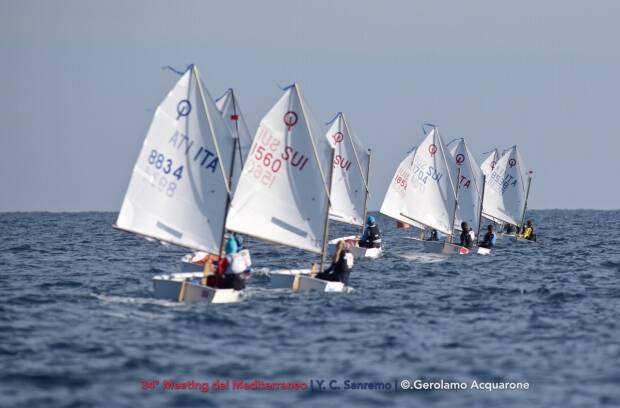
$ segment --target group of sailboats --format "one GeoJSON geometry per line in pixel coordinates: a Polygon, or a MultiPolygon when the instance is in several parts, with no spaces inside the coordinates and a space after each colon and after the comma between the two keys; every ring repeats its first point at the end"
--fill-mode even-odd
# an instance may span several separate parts
{"type": "Polygon", "coordinates": [[[509,148],[500,156],[497,149],[493,150],[480,166],[463,138],[453,140],[448,145],[455,144],[448,150],[436,126],[427,123],[423,128],[425,137],[421,144],[410,150],[395,172],[387,191],[380,212],[398,222],[400,226],[415,227],[420,231],[420,237],[408,237],[421,244],[426,252],[445,254],[467,255],[473,253],[488,255],[491,249],[480,246],[481,228],[486,219],[504,225],[523,227],[532,172],[525,171],[525,167],[516,146],[509,148]],[[476,239],[474,248],[468,248],[454,242],[455,232],[461,230],[461,226],[465,226],[476,239]],[[445,235],[445,240],[437,239],[439,233],[445,235]]]}
{"type": "MultiPolygon", "coordinates": [[[[199,270],[163,274],[153,278],[155,298],[190,302],[199,301],[222,303],[239,301],[241,291],[231,288],[222,289],[209,285],[209,278],[223,255],[224,245],[231,233],[243,234],[265,241],[300,249],[320,255],[320,271],[325,266],[327,252],[329,219],[334,219],[354,225],[363,225],[368,197],[368,177],[370,170],[370,155],[353,136],[343,115],[339,114],[327,134],[323,134],[313,118],[298,83],[285,88],[281,97],[262,120],[252,141],[235,96],[230,88],[218,101],[211,98],[196,66],[191,65],[157,108],[137,161],[115,227],[151,239],[195,250],[184,262],[199,270]]],[[[273,271],[273,285],[298,290],[349,291],[344,283],[317,279],[311,269],[273,271]]],[[[252,265],[249,253],[244,249],[242,258],[248,268],[252,265]]]]}
{"type": "MultiPolygon", "coordinates": [[[[270,269],[271,287],[332,292],[350,291],[345,282],[320,279],[315,275],[325,268],[330,245],[337,244],[358,258],[378,258],[384,249],[354,234],[328,241],[330,221],[344,223],[365,231],[368,208],[371,151],[359,143],[344,113],[337,113],[323,133],[313,117],[299,85],[295,83],[283,89],[283,94],[263,118],[252,139],[233,90],[229,89],[217,100],[212,99],[196,66],[190,65],[157,108],[138,157],[115,227],[150,239],[183,247],[195,251],[184,259],[180,271],[154,276],[153,281],[155,298],[190,302],[203,301],[214,303],[236,302],[242,297],[240,288],[213,284],[214,269],[228,264],[235,274],[249,271],[253,262],[247,249],[224,255],[224,248],[238,234],[320,255],[319,265],[298,269],[270,269]]],[[[424,140],[409,152],[397,169],[383,201],[380,212],[404,225],[420,228],[420,237],[410,237],[431,252],[463,255],[475,252],[454,242],[455,231],[468,224],[479,238],[483,219],[504,224],[523,226],[531,178],[515,145],[500,155],[495,149],[479,167],[464,139],[457,139],[445,145],[436,125],[424,125],[424,140]],[[445,241],[437,239],[438,233],[446,235],[445,241]]],[[[476,253],[489,254],[489,249],[478,247],[476,253]]]]}

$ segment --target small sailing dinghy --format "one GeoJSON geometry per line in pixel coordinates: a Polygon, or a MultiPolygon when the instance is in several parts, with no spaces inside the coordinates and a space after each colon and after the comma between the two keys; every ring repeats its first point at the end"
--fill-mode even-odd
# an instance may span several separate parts
{"type": "MultiPolygon", "coordinates": [[[[225,230],[225,223],[230,194],[230,170],[233,164],[237,138],[233,137],[208,92],[203,86],[198,69],[192,65],[181,77],[159,106],[156,111],[140,152],[116,223],[115,228],[155,240],[211,254],[220,254],[225,230]]],[[[174,273],[155,276],[153,280],[155,298],[176,301],[222,303],[235,302],[240,299],[241,292],[233,289],[218,289],[204,285],[206,278],[202,272],[192,273],[174,273]]]]}
{"type": "MultiPolygon", "coordinates": [[[[482,154],[487,155],[480,166],[480,170],[481,169],[485,178],[489,176],[492,172],[500,158],[501,157],[497,148],[496,148],[482,154]]],[[[493,218],[492,216],[483,212],[482,217],[484,219],[490,221],[494,224],[496,237],[499,238],[510,235],[503,231],[503,224],[504,224],[501,220],[493,218]]],[[[514,236],[513,232],[512,236],[514,236]]]]}
{"type": "Polygon", "coordinates": [[[532,172],[527,170],[516,145],[505,151],[492,170],[486,178],[485,189],[485,193],[483,203],[483,216],[500,223],[523,227],[527,207],[527,203],[531,182],[531,176],[532,172]]]}
{"type": "MultiPolygon", "coordinates": [[[[235,152],[235,157],[231,180],[233,191],[236,186],[243,167],[244,162],[251,146],[252,138],[243,114],[240,107],[235,93],[233,89],[229,88],[224,94],[215,101],[215,104],[222,117],[227,125],[232,136],[237,138],[237,142],[235,152]]],[[[184,255],[181,259],[178,266],[179,272],[202,272],[206,262],[211,262],[218,259],[218,256],[200,251],[184,255]]],[[[223,137],[228,137],[228,135],[223,135],[223,137]]]]}
{"type": "MultiPolygon", "coordinates": [[[[458,207],[455,220],[454,228],[460,231],[462,222],[466,222],[473,231],[476,231],[476,243],[479,244],[481,231],[482,217],[482,207],[484,192],[484,174],[470,150],[464,138],[459,138],[448,144],[456,142],[450,151],[451,155],[460,171],[460,176],[458,180],[459,195],[458,196],[458,207]]],[[[492,250],[478,246],[472,250],[481,255],[488,255],[492,250]]]]}
{"type": "MultiPolygon", "coordinates": [[[[331,164],[334,160],[334,150],[328,141],[317,132],[318,128],[310,115],[298,83],[286,87],[282,96],[261,121],[242,172],[231,204],[229,217],[226,225],[228,230],[254,237],[268,242],[289,246],[321,255],[321,271],[325,260],[329,217],[329,189],[333,172],[331,164]]],[[[312,277],[309,269],[286,269],[270,271],[272,287],[299,290],[317,290],[329,292],[344,292],[350,289],[340,282],[330,282],[312,277]]]]}
{"type": "Polygon", "coordinates": [[[448,241],[433,241],[410,237],[409,238],[422,244],[425,252],[437,253],[450,255],[455,254],[466,255],[470,253],[469,249],[452,243],[452,239],[457,208],[460,171],[452,157],[446,149],[438,130],[434,125],[426,125],[432,127],[423,141],[417,148],[413,149],[401,164],[397,170],[385,196],[380,212],[399,221],[424,229],[434,229],[446,235],[448,241]]]}
{"type": "MultiPolygon", "coordinates": [[[[363,232],[365,227],[369,190],[368,186],[371,160],[371,151],[364,148],[354,135],[344,114],[340,111],[330,123],[331,125],[326,134],[326,138],[335,149],[335,158],[333,164],[333,175],[331,189],[331,195],[330,220],[361,227],[363,232]]],[[[359,245],[360,237],[354,235],[337,238],[328,242],[331,251],[335,250],[335,245],[343,239],[347,248],[355,257],[377,259],[382,253],[382,248],[366,248],[359,245]]]]}

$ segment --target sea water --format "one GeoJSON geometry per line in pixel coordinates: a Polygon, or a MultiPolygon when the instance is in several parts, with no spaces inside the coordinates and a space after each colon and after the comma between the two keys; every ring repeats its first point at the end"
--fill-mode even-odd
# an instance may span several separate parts
{"type": "MultiPolygon", "coordinates": [[[[375,261],[356,260],[350,283],[356,290],[350,294],[300,293],[269,290],[269,270],[285,267],[307,267],[317,256],[247,238],[255,269],[243,302],[229,305],[181,304],[153,299],[151,277],[174,271],[185,250],[156,243],[112,229],[116,213],[0,213],[0,407],[161,406],[325,406],[566,407],[620,406],[620,211],[530,211],[538,232],[538,243],[517,242],[503,237],[490,256],[448,257],[426,254],[410,237],[412,230],[396,229],[393,221],[378,216],[385,244],[385,256],[375,261]]],[[[330,238],[356,233],[356,228],[332,223],[330,238]]]]}

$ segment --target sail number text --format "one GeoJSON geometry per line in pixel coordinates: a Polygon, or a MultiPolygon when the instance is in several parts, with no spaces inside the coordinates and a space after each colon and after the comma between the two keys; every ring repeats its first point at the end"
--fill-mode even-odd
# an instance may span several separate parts
{"type": "Polygon", "coordinates": [[[439,182],[443,176],[443,174],[437,171],[436,167],[428,166],[425,170],[423,163],[422,165],[418,163],[414,163],[413,170],[413,176],[412,178],[416,179],[426,185],[429,177],[437,182],[439,182]]]}
{"type": "Polygon", "coordinates": [[[271,188],[276,178],[276,174],[281,170],[282,166],[288,164],[302,172],[309,159],[303,155],[292,147],[288,145],[281,149],[281,141],[275,137],[267,127],[261,126],[254,142],[246,164],[243,170],[252,175],[264,185],[271,188]]]}
{"type": "Polygon", "coordinates": [[[502,168],[497,168],[491,173],[489,183],[490,187],[499,192],[503,195],[510,186],[515,187],[517,184],[517,179],[513,176],[509,174],[506,174],[502,177],[506,170],[502,168]]]}
{"type": "Polygon", "coordinates": [[[157,169],[162,171],[165,174],[170,174],[170,173],[180,181],[182,177],[183,173],[184,166],[182,164],[174,169],[173,162],[171,159],[165,157],[164,154],[160,153],[155,149],[152,149],[148,158],[148,163],[153,166],[157,169]]]}

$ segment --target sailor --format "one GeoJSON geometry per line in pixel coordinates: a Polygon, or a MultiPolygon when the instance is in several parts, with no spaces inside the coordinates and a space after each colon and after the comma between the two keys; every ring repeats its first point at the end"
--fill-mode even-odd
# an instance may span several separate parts
{"type": "Polygon", "coordinates": [[[337,245],[335,254],[332,260],[330,267],[315,276],[316,278],[329,281],[339,281],[348,286],[349,276],[353,266],[354,260],[353,254],[347,249],[344,240],[340,240],[337,245]]]}
{"type": "Polygon", "coordinates": [[[238,240],[234,234],[229,236],[225,246],[225,256],[221,257],[218,263],[215,275],[214,284],[208,286],[214,286],[221,289],[230,289],[241,290],[245,288],[245,283],[248,273],[243,256],[239,252],[238,240]]]}
{"type": "Polygon", "coordinates": [[[535,234],[533,225],[532,220],[528,220],[526,225],[523,229],[523,233],[519,235],[520,237],[529,240],[536,241],[536,234],[535,234]]]}
{"type": "Polygon", "coordinates": [[[430,233],[430,235],[427,239],[427,241],[437,241],[444,240],[445,238],[444,234],[443,234],[435,229],[432,229],[430,233]]]}
{"type": "Polygon", "coordinates": [[[506,234],[511,234],[515,233],[517,228],[514,225],[510,224],[506,224],[506,226],[504,230],[506,234]]]}
{"type": "Polygon", "coordinates": [[[467,222],[463,222],[462,221],[461,226],[462,231],[460,235],[460,245],[467,248],[472,248],[475,237],[475,235],[468,225],[467,222]]]}
{"type": "Polygon", "coordinates": [[[493,229],[493,225],[489,224],[487,227],[487,231],[482,242],[479,243],[479,246],[485,248],[489,248],[489,249],[494,247],[496,242],[496,235],[493,229]]]}
{"type": "Polygon", "coordinates": [[[359,247],[372,248],[381,248],[381,233],[374,216],[369,215],[367,218],[367,222],[362,236],[359,242],[359,247]]]}
{"type": "Polygon", "coordinates": [[[438,241],[438,233],[436,229],[432,229],[430,233],[430,235],[427,241],[438,241]]]}

